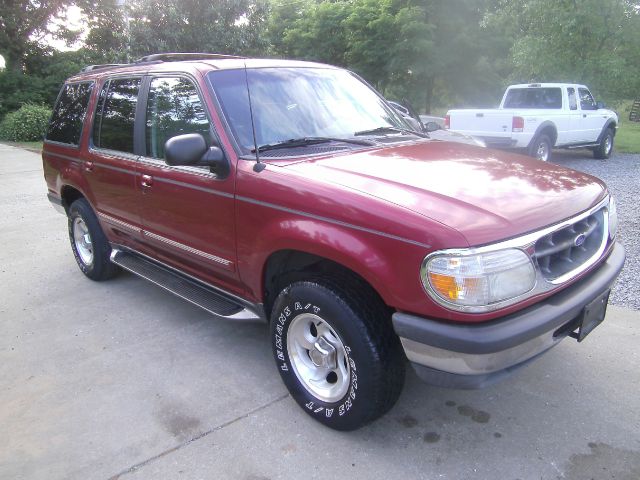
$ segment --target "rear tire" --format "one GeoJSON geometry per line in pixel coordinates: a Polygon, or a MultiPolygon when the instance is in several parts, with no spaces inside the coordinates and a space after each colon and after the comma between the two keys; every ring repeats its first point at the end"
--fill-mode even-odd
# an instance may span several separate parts
{"type": "Polygon", "coordinates": [[[613,130],[609,127],[603,136],[599,145],[593,150],[593,154],[596,159],[608,159],[613,151],[614,137],[613,130]]]}
{"type": "Polygon", "coordinates": [[[115,276],[120,269],[110,261],[111,248],[100,226],[97,218],[86,199],[80,198],[72,203],[68,211],[68,228],[71,247],[80,270],[89,278],[96,281],[106,280],[115,276]]]}
{"type": "Polygon", "coordinates": [[[545,134],[541,134],[533,140],[529,146],[528,152],[529,156],[537,159],[543,161],[549,161],[551,157],[552,144],[549,136],[545,134]]]}
{"type": "Polygon", "coordinates": [[[362,288],[354,288],[353,283],[341,282],[339,286],[328,278],[316,281],[299,281],[287,286],[276,299],[271,316],[271,336],[274,357],[283,381],[294,399],[312,418],[333,429],[346,431],[356,429],[384,415],[396,402],[404,385],[405,369],[404,356],[400,342],[392,327],[386,306],[373,294],[362,288]]]}

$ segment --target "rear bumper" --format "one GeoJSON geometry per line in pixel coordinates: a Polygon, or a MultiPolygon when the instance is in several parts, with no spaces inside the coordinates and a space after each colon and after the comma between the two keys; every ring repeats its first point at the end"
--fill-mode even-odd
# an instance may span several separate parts
{"type": "Polygon", "coordinates": [[[608,258],[593,272],[573,285],[535,305],[490,323],[476,325],[447,323],[402,313],[395,313],[392,318],[395,331],[399,335],[406,354],[420,377],[429,383],[456,388],[477,388],[493,383],[554,346],[574,330],[585,306],[612,287],[624,264],[625,254],[622,245],[616,244],[608,258]]]}

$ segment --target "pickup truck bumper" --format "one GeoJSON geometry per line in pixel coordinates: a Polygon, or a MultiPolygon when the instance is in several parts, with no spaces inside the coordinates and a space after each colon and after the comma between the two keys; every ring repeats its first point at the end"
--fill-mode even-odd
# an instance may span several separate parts
{"type": "Polygon", "coordinates": [[[615,244],[608,258],[586,277],[556,294],[534,305],[498,320],[481,324],[452,324],[398,312],[393,314],[392,319],[395,331],[399,335],[406,354],[419,377],[428,383],[451,388],[481,388],[503,378],[557,344],[579,326],[585,307],[598,298],[607,299],[608,293],[624,264],[625,252],[621,244],[615,244]]]}

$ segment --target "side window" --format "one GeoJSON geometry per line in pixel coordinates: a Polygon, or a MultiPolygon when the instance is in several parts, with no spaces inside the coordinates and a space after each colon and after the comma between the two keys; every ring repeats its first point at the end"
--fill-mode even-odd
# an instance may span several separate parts
{"type": "Polygon", "coordinates": [[[46,135],[46,140],[75,145],[79,144],[83,124],[88,105],[93,87],[93,82],[65,84],[60,94],[51,118],[46,135]]]}
{"type": "Polygon", "coordinates": [[[588,90],[583,88],[579,88],[579,93],[581,109],[584,110],[596,110],[596,104],[592,96],[588,90]]]}
{"type": "Polygon", "coordinates": [[[131,153],[134,153],[134,127],[136,107],[141,78],[134,79],[112,79],[104,86],[100,94],[96,116],[94,123],[93,140],[95,147],[131,153]]]}
{"type": "Polygon", "coordinates": [[[570,110],[577,110],[577,101],[576,97],[575,90],[574,88],[567,88],[568,95],[569,105],[570,110]]]}
{"type": "Polygon", "coordinates": [[[154,78],[151,83],[148,98],[146,120],[146,155],[155,158],[164,158],[164,146],[166,141],[175,136],[188,133],[201,133],[209,144],[210,137],[209,130],[209,122],[195,86],[187,79],[175,77],[169,78],[154,78]]]}

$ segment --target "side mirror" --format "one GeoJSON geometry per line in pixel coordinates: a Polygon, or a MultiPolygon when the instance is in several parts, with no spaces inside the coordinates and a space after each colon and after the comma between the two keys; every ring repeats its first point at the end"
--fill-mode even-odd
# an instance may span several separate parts
{"type": "Polygon", "coordinates": [[[600,101],[596,103],[596,108],[598,109],[602,109],[606,108],[606,106],[604,102],[603,102],[600,101]]]}
{"type": "Polygon", "coordinates": [[[229,163],[220,147],[216,146],[207,147],[204,137],[199,133],[179,135],[171,138],[165,144],[165,161],[168,165],[175,166],[208,166],[211,171],[222,177],[228,175],[230,168],[229,163]]]}
{"type": "Polygon", "coordinates": [[[441,129],[441,127],[438,123],[433,121],[430,121],[425,124],[425,131],[428,132],[433,132],[441,129]]]}
{"type": "Polygon", "coordinates": [[[166,141],[165,146],[165,161],[169,166],[188,165],[193,165],[197,164],[207,151],[206,141],[202,135],[194,133],[195,134],[184,134],[173,137],[166,141]]]}

